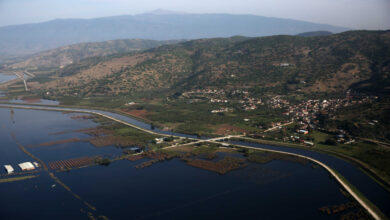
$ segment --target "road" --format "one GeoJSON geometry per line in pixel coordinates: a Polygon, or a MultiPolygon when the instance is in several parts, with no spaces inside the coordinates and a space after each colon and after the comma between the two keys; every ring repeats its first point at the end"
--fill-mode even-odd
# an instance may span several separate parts
{"type": "Polygon", "coordinates": [[[23,79],[25,90],[26,91],[28,91],[27,83],[25,78],[24,75],[24,74],[19,73],[15,73],[16,77],[17,75],[22,81],[23,79]]]}
{"type": "MultiPolygon", "coordinates": [[[[335,171],[325,164],[313,158],[293,153],[276,150],[240,145],[233,145],[245,149],[260,150],[265,151],[285,154],[294,156],[304,158],[313,162],[319,165],[329,172],[341,185],[373,218],[378,220],[382,219],[376,211],[363,199],[356,193],[354,191],[345,180],[340,177],[335,171]]],[[[127,122],[121,120],[105,114],[91,110],[75,109],[69,109],[57,107],[32,106],[22,105],[8,105],[4,104],[0,106],[0,107],[7,108],[13,108],[43,110],[58,111],[77,112],[93,114],[101,116],[112,120],[117,122],[140,130],[149,133],[157,135],[168,136],[174,136],[176,135],[164,134],[160,134],[156,132],[148,130],[127,122]]],[[[183,144],[185,145],[189,145],[197,143],[207,142],[214,143],[221,143],[216,140],[236,137],[238,136],[233,136],[229,135],[229,136],[213,138],[204,140],[195,138],[189,138],[197,141],[191,143],[183,144]]],[[[172,145],[165,148],[171,148],[184,145],[172,145]]],[[[289,123],[283,124],[285,125],[289,123]]],[[[175,136],[180,137],[181,136],[175,136]]]]}
{"type": "Polygon", "coordinates": [[[294,122],[290,121],[292,122],[285,123],[278,126],[273,127],[268,129],[264,131],[264,133],[277,129],[282,127],[285,126],[292,124],[294,122]]]}
{"type": "Polygon", "coordinates": [[[359,137],[355,137],[355,138],[366,141],[371,142],[376,144],[381,145],[387,148],[390,148],[390,143],[385,143],[387,142],[380,141],[373,139],[359,137]]]}
{"type": "Polygon", "coordinates": [[[35,77],[35,75],[31,73],[26,70],[24,72],[25,74],[30,76],[31,77],[35,77]]]}

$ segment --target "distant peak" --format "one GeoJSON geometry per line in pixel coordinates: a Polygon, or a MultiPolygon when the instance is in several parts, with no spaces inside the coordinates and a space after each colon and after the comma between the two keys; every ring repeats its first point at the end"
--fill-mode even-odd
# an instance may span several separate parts
{"type": "Polygon", "coordinates": [[[157,9],[150,12],[144,14],[162,15],[166,15],[179,14],[185,14],[187,13],[174,11],[162,9],[157,9]]]}

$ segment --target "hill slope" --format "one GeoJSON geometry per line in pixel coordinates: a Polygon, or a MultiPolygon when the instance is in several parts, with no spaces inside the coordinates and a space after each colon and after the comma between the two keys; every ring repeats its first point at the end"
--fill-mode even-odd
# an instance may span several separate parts
{"type": "Polygon", "coordinates": [[[189,39],[221,37],[229,37],[237,35],[253,36],[251,37],[281,34],[296,34],[309,31],[325,30],[337,33],[347,29],[343,28],[294,20],[264,17],[260,16],[248,15],[212,14],[187,14],[165,13],[148,13],[146,14],[121,16],[90,19],[60,19],[42,23],[8,26],[0,28],[0,56],[7,55],[20,55],[34,53],[66,45],[84,42],[93,42],[120,39],[147,39],[156,40],[189,39]]]}
{"type": "Polygon", "coordinates": [[[76,62],[89,57],[100,56],[105,56],[117,53],[125,53],[148,49],[166,44],[175,43],[180,41],[160,41],[136,39],[126,39],[124,40],[114,40],[102,42],[90,43],[83,43],[65,46],[51,50],[38,53],[30,56],[24,60],[19,62],[13,63],[7,66],[7,68],[14,69],[35,69],[62,67],[76,62]]]}
{"type": "Polygon", "coordinates": [[[326,31],[314,31],[312,32],[306,32],[298,34],[297,35],[297,36],[308,37],[323,36],[327,36],[333,34],[332,32],[326,31]]]}
{"type": "Polygon", "coordinates": [[[241,37],[197,40],[171,45],[166,45],[131,55],[121,56],[106,60],[96,61],[85,60],[77,64],[71,65],[61,71],[60,79],[43,84],[32,85],[38,90],[51,90],[54,94],[65,95],[89,96],[110,95],[127,95],[152,91],[174,93],[196,89],[210,88],[230,90],[240,88],[250,89],[257,93],[267,93],[284,94],[295,92],[310,94],[319,93],[340,93],[352,88],[368,91],[373,88],[376,92],[389,93],[390,59],[390,31],[377,32],[355,31],[333,35],[318,37],[278,36],[255,38],[250,39],[241,37]]]}

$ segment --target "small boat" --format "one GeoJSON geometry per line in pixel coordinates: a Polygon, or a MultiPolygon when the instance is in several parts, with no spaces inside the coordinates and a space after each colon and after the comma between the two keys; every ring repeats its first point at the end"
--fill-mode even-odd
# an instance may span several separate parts
{"type": "Polygon", "coordinates": [[[52,188],[56,187],[56,184],[52,184],[54,185],[51,185],[51,189],[52,188]]]}

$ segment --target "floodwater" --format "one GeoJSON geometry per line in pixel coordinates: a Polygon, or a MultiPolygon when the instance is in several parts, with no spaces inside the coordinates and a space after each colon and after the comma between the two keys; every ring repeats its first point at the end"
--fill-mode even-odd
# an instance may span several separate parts
{"type": "Polygon", "coordinates": [[[0,83],[3,83],[17,78],[17,76],[12,74],[8,74],[2,73],[0,71],[0,83]]]}
{"type": "MultiPolygon", "coordinates": [[[[318,208],[346,203],[351,201],[341,193],[339,184],[323,169],[309,163],[305,165],[281,160],[277,160],[264,164],[250,163],[247,167],[222,175],[209,171],[189,166],[179,159],[172,159],[141,169],[136,169],[134,166],[144,161],[132,161],[122,160],[113,162],[108,166],[95,166],[63,172],[53,172],[56,177],[69,187],[70,192],[50,178],[47,172],[41,169],[36,174],[37,178],[0,184],[0,219],[88,219],[88,215],[99,216],[105,216],[111,219],[339,219],[341,214],[329,215],[320,212],[318,208]],[[95,206],[96,210],[90,209],[95,206]]],[[[107,157],[114,157],[122,154],[122,149],[113,146],[96,148],[88,142],[65,143],[51,146],[30,147],[44,142],[74,138],[88,138],[88,134],[62,131],[71,131],[98,126],[93,121],[85,119],[72,119],[71,117],[81,113],[64,114],[60,112],[33,110],[10,109],[0,108],[0,165],[11,164],[19,173],[18,162],[35,161],[18,148],[17,142],[24,146],[28,151],[46,163],[59,160],[90,156],[103,155],[107,157]]],[[[5,170],[1,169],[0,178],[4,178],[5,170]]]]}
{"type": "Polygon", "coordinates": [[[49,105],[59,105],[59,101],[46,99],[12,99],[14,100],[9,100],[10,103],[27,104],[32,104],[49,105]]]}

